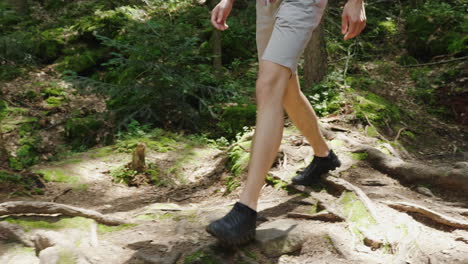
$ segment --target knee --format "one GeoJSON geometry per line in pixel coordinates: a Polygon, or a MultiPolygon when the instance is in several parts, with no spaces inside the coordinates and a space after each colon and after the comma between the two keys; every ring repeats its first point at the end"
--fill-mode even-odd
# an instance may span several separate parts
{"type": "Polygon", "coordinates": [[[266,103],[274,101],[281,101],[284,96],[285,88],[287,87],[282,87],[280,80],[272,74],[266,74],[259,76],[256,82],[256,99],[258,104],[266,103]]]}

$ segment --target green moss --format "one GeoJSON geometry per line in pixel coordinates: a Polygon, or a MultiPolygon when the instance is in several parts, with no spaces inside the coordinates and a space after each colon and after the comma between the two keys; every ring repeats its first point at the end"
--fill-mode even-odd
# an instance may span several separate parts
{"type": "Polygon", "coordinates": [[[385,124],[385,120],[393,121],[394,122],[400,120],[400,111],[398,107],[394,105],[390,102],[383,98],[373,93],[368,92],[363,96],[356,96],[356,103],[355,107],[356,111],[356,116],[365,122],[367,122],[366,116],[375,125],[381,126],[385,124]]]}
{"type": "Polygon", "coordinates": [[[372,217],[364,205],[357,197],[353,192],[344,191],[338,201],[339,206],[340,205],[342,212],[349,222],[352,222],[356,228],[362,227],[366,227],[377,224],[376,220],[372,217]]]}
{"type": "Polygon", "coordinates": [[[89,187],[89,185],[87,184],[79,184],[75,186],[73,186],[73,190],[76,191],[86,191],[89,187]]]}
{"type": "Polygon", "coordinates": [[[22,227],[26,231],[24,232],[29,232],[35,229],[45,229],[56,230],[69,228],[85,230],[88,230],[90,226],[94,221],[94,220],[82,217],[62,218],[58,221],[54,222],[39,220],[32,218],[15,218],[9,217],[3,220],[10,223],[16,224],[22,227]]]}
{"type": "Polygon", "coordinates": [[[351,157],[355,160],[364,160],[368,158],[368,153],[362,152],[359,152],[355,153],[351,153],[351,157]]]}
{"type": "Polygon", "coordinates": [[[220,263],[217,259],[208,252],[201,250],[199,250],[194,252],[185,258],[183,263],[186,264],[193,264],[197,263],[210,264],[216,264],[220,263]]]}
{"type": "Polygon", "coordinates": [[[112,232],[114,232],[122,230],[131,228],[137,226],[137,224],[124,224],[116,226],[109,226],[101,224],[98,224],[98,232],[101,234],[112,232]]]}
{"type": "Polygon", "coordinates": [[[416,139],[416,135],[413,132],[406,130],[402,132],[401,135],[406,137],[412,140],[415,140],[416,139]]]}
{"type": "Polygon", "coordinates": [[[95,158],[100,158],[108,156],[114,154],[114,152],[115,148],[111,146],[107,146],[107,147],[98,148],[91,151],[90,157],[95,158]]]}
{"type": "Polygon", "coordinates": [[[374,128],[376,127],[371,126],[368,126],[366,132],[367,130],[367,135],[371,137],[374,137],[379,135],[378,131],[374,128]]]}
{"type": "Polygon", "coordinates": [[[75,255],[71,250],[63,248],[61,248],[59,252],[59,258],[58,263],[63,264],[76,264],[75,255]]]}
{"type": "Polygon", "coordinates": [[[67,172],[61,169],[42,169],[37,171],[37,173],[39,173],[43,174],[44,179],[49,182],[57,182],[74,184],[79,182],[80,178],[77,176],[68,174],[67,172]]]}
{"type": "Polygon", "coordinates": [[[391,19],[390,19],[386,21],[382,21],[378,23],[378,26],[382,29],[384,30],[387,35],[393,35],[397,32],[396,23],[391,19]]]}
{"type": "Polygon", "coordinates": [[[344,145],[344,141],[336,139],[334,139],[330,141],[330,145],[334,148],[337,148],[344,145]]]}

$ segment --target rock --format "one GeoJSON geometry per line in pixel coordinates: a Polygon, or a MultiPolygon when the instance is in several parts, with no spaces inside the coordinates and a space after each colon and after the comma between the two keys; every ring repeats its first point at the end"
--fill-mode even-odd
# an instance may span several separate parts
{"type": "Polygon", "coordinates": [[[20,226],[11,223],[5,222],[0,222],[0,239],[8,240],[9,239],[11,240],[20,242],[26,246],[30,247],[34,245],[33,244],[30,237],[22,230],[20,226]]]}
{"type": "Polygon", "coordinates": [[[40,264],[54,264],[67,263],[86,264],[90,263],[86,258],[76,247],[73,240],[69,240],[69,238],[62,234],[57,232],[51,231],[38,231],[34,238],[34,243],[36,250],[36,254],[40,260],[40,264]]]}
{"type": "Polygon", "coordinates": [[[257,228],[256,235],[256,240],[264,254],[270,257],[275,257],[294,252],[300,249],[307,238],[309,231],[305,227],[305,225],[290,219],[281,219],[275,221],[266,223],[257,228]]]}

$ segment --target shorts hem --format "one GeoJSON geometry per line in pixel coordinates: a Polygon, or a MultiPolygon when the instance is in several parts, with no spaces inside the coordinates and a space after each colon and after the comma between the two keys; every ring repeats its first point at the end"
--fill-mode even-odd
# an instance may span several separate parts
{"type": "Polygon", "coordinates": [[[264,56],[260,59],[262,60],[266,60],[280,65],[290,69],[291,75],[297,75],[297,65],[296,67],[292,66],[280,61],[280,60],[275,59],[270,57],[266,57],[264,56]]]}

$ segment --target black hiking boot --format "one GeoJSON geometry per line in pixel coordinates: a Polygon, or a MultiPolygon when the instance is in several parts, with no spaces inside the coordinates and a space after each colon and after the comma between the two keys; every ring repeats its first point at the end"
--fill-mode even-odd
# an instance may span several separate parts
{"type": "Polygon", "coordinates": [[[312,162],[304,169],[298,172],[296,176],[292,178],[292,183],[296,185],[312,185],[320,180],[320,176],[324,174],[341,166],[341,162],[331,149],[327,157],[319,157],[314,155],[312,162]]]}
{"type": "Polygon", "coordinates": [[[246,205],[239,202],[236,203],[229,213],[217,220],[212,222],[206,227],[206,231],[222,242],[222,244],[233,246],[244,244],[254,239],[255,237],[256,226],[257,212],[246,205]]]}

